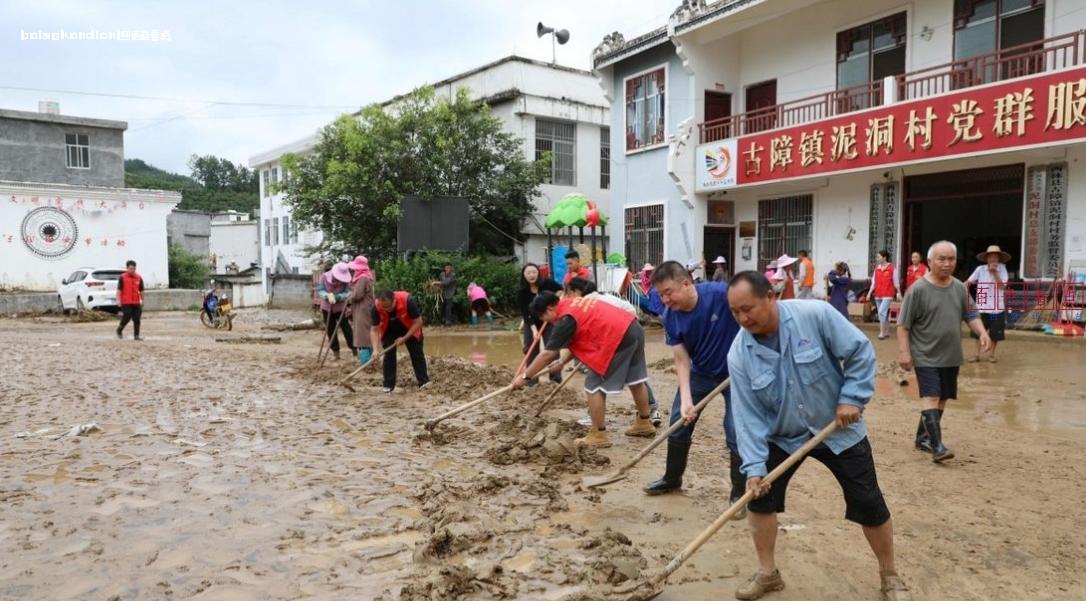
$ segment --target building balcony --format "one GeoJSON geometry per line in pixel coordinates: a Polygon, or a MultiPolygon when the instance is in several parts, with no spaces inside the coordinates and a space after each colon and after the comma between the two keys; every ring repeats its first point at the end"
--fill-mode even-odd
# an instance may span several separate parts
{"type": "Polygon", "coordinates": [[[699,127],[700,144],[756,133],[781,127],[791,127],[886,104],[935,96],[975,86],[1079,66],[1086,63],[1086,29],[899,75],[851,87],[832,91],[701,123],[699,127]]]}

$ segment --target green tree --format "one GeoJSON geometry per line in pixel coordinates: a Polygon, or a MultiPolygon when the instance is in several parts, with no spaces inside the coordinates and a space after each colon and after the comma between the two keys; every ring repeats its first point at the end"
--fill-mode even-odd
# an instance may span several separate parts
{"type": "Polygon", "coordinates": [[[168,275],[171,288],[190,289],[201,289],[209,283],[209,270],[206,258],[198,256],[185,250],[182,246],[175,244],[170,244],[168,248],[168,275]]]}
{"type": "Polygon", "coordinates": [[[383,259],[394,255],[401,198],[407,195],[467,197],[470,205],[470,251],[506,255],[520,237],[520,223],[533,211],[533,202],[549,169],[545,162],[525,160],[523,140],[503,131],[500,120],[490,114],[488,105],[471,99],[466,89],[460,89],[453,99],[437,97],[431,88],[420,88],[390,106],[370,105],[357,115],[344,115],[324,129],[313,151],[305,155],[287,155],[283,161],[290,176],[283,187],[295,218],[303,225],[322,230],[328,248],[354,248],[383,259]]]}
{"type": "Polygon", "coordinates": [[[212,156],[200,157],[193,155],[190,160],[193,177],[164,171],[139,159],[125,159],[125,182],[127,187],[134,188],[168,190],[182,192],[182,201],[177,208],[190,210],[211,211],[235,210],[253,214],[259,207],[259,185],[256,173],[243,166],[238,166],[227,160],[212,156]]]}

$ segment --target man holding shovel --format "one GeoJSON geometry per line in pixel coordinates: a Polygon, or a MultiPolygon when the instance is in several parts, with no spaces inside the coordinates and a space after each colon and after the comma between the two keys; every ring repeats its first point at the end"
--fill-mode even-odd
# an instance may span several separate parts
{"type": "Polygon", "coordinates": [[[619,394],[628,386],[635,401],[637,416],[633,424],[624,434],[631,436],[654,436],[655,430],[650,418],[646,383],[648,379],[644,348],[644,332],[634,316],[620,308],[596,298],[561,298],[551,292],[542,292],[531,303],[531,311],[550,326],[551,332],[543,350],[522,373],[517,375],[512,383],[514,390],[523,387],[559,356],[561,349],[566,348],[590,370],[584,382],[592,425],[588,434],[577,440],[578,444],[603,448],[611,445],[605,426],[605,396],[619,394]]]}
{"type": "Polygon", "coordinates": [[[846,519],[859,524],[879,563],[883,601],[908,601],[908,589],[895,571],[892,520],[877,481],[871,446],[868,441],[861,413],[874,392],[875,353],[869,340],[828,303],[777,301],[768,278],[759,272],[745,271],[732,278],[727,296],[731,311],[743,329],[736,338],[727,357],[732,379],[734,418],[748,491],[753,491],[756,499],[747,505],[760,570],[734,594],[738,600],[752,600],[785,587],[775,563],[774,553],[778,524],[776,513],[785,511],[785,496],[790,478],[802,463],[802,459],[767,487],[761,479],[833,420],[839,427],[808,454],[828,467],[840,484],[846,501],[846,519]]]}
{"type": "MultiPolygon", "coordinates": [[[[415,300],[405,291],[393,291],[384,287],[378,293],[371,314],[371,341],[375,351],[404,344],[407,348],[419,387],[424,389],[429,383],[426,360],[423,348],[423,337],[421,312],[415,300]]],[[[395,349],[391,349],[383,356],[383,376],[384,392],[389,395],[395,387],[397,376],[397,359],[395,349]]]]}
{"type": "MultiPolygon", "coordinates": [[[[680,490],[697,417],[693,406],[719,386],[729,376],[727,354],[740,328],[729,310],[726,284],[715,282],[694,283],[688,271],[678,262],[668,261],[656,268],[652,282],[666,308],[661,316],[666,334],[666,343],[672,348],[678,385],[670,415],[670,424],[682,419],[687,424],[669,436],[665,475],[644,488],[650,496],[680,490]]],[[[726,387],[723,392],[725,407],[723,427],[730,456],[731,502],[737,500],[746,491],[730,405],[730,391],[726,387]]]]}

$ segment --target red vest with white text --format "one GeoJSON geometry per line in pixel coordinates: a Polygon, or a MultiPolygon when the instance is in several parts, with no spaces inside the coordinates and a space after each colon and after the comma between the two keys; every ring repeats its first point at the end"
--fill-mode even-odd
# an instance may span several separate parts
{"type": "Polygon", "coordinates": [[[569,315],[576,321],[577,328],[569,347],[571,353],[590,369],[601,375],[605,374],[614,354],[635,317],[622,309],[596,298],[562,298],[557,307],[558,318],[569,315]]]}

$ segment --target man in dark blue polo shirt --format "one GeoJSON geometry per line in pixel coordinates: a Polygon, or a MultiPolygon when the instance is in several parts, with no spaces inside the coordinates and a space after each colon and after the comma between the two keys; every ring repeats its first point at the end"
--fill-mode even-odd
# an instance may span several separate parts
{"type": "MultiPolygon", "coordinates": [[[[694,413],[694,405],[724,381],[729,375],[727,357],[730,347],[740,328],[731,313],[727,300],[727,284],[714,282],[694,283],[688,271],[679,262],[669,261],[657,267],[653,276],[653,284],[666,308],[661,317],[666,331],[666,343],[672,348],[679,388],[675,395],[670,416],[671,425],[682,418],[687,424],[669,437],[665,476],[645,486],[645,492],[651,495],[680,490],[697,417],[694,413]]],[[[731,500],[738,499],[745,491],[745,479],[739,470],[741,465],[730,407],[730,392],[726,387],[723,393],[725,405],[724,427],[726,443],[730,453],[731,500]]]]}

